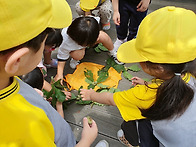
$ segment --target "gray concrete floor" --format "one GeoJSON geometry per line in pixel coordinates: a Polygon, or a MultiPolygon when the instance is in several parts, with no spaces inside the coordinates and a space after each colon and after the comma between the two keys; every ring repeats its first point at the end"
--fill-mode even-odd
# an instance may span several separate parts
{"type": "MultiPolygon", "coordinates": [[[[69,108],[65,110],[65,119],[71,126],[75,136],[77,140],[79,140],[81,134],[82,126],[81,122],[83,117],[89,115],[96,121],[99,129],[99,134],[92,146],[93,147],[99,140],[104,139],[108,141],[110,145],[110,147],[119,147],[123,146],[118,140],[116,136],[117,131],[120,129],[120,126],[122,122],[123,121],[117,108],[112,106],[95,106],[92,108],[89,106],[84,106],[73,104],[72,105],[67,107],[69,108]]],[[[152,1],[149,7],[149,13],[159,8],[170,5],[187,8],[192,10],[196,13],[196,0],[152,0],[152,1]]],[[[105,60],[109,57],[107,53],[105,52],[100,53],[96,53],[92,50],[88,50],[82,62],[92,62],[100,64],[105,65],[105,60]]],[[[130,88],[131,83],[122,76],[122,80],[119,83],[118,88],[122,90],[126,90],[130,88]]],[[[116,33],[115,26],[112,20],[111,21],[111,29],[108,31],[106,31],[114,42],[115,42],[116,38],[116,33]]],[[[75,5],[78,0],[67,0],[72,10],[73,16],[73,18],[77,17],[77,15],[75,11],[75,5]]],[[[140,72],[131,72],[131,74],[135,76],[136,75],[142,78],[146,78],[150,79],[151,77],[146,74],[142,71],[138,71],[140,72]]],[[[64,71],[65,75],[74,72],[74,70],[69,67],[69,63],[67,63],[65,68],[64,71]]],[[[56,74],[56,69],[48,69],[48,79],[49,81],[49,77],[57,75],[56,74]]],[[[55,51],[52,55],[53,58],[56,58],[57,51],[55,51]]],[[[131,64],[127,64],[124,66],[129,66],[133,64],[131,64]]]]}

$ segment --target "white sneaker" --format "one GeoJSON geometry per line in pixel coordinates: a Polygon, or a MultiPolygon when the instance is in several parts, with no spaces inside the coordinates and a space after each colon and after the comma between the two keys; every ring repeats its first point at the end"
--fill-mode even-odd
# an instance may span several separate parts
{"type": "Polygon", "coordinates": [[[117,52],[117,51],[121,44],[122,44],[127,41],[126,37],[124,40],[120,40],[117,38],[114,44],[114,49],[113,50],[117,52]]]}
{"type": "Polygon", "coordinates": [[[117,137],[119,141],[123,144],[128,147],[132,147],[132,146],[125,138],[124,133],[122,129],[120,129],[117,133],[117,137]]]}
{"type": "Polygon", "coordinates": [[[120,62],[117,58],[117,53],[118,52],[114,51],[114,49],[111,51],[109,51],[109,56],[111,56],[117,64],[122,65],[126,63],[120,62]]]}
{"type": "Polygon", "coordinates": [[[77,68],[75,67],[81,62],[79,60],[75,60],[72,58],[71,57],[70,63],[70,67],[73,69],[77,68]]]}
{"type": "Polygon", "coordinates": [[[109,143],[105,140],[102,140],[98,142],[95,147],[109,147],[109,143]]]}

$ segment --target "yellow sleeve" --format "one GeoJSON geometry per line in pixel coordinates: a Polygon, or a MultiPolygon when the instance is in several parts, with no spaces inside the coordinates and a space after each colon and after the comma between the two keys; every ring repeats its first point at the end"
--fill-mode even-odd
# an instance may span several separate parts
{"type": "Polygon", "coordinates": [[[142,116],[140,109],[145,109],[150,107],[154,102],[156,95],[156,93],[157,89],[152,89],[158,86],[155,84],[150,84],[149,86],[153,88],[148,88],[147,86],[143,85],[138,85],[133,88],[126,91],[118,92],[114,93],[113,97],[116,104],[121,114],[121,115],[125,121],[136,120],[146,118],[142,116]]]}

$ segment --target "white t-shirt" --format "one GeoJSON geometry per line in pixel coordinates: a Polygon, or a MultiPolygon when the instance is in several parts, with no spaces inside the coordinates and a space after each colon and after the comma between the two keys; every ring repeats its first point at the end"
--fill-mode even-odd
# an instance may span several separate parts
{"type": "Polygon", "coordinates": [[[79,50],[85,47],[82,47],[84,46],[79,45],[72,39],[71,39],[67,33],[67,31],[68,27],[66,28],[64,28],[61,33],[63,37],[63,41],[58,50],[57,58],[63,60],[67,60],[69,58],[70,54],[70,52],[75,50],[79,50]]]}
{"type": "MultiPolygon", "coordinates": [[[[86,48],[82,46],[77,44],[73,39],[71,39],[67,33],[68,26],[67,28],[66,28],[64,28],[61,33],[63,38],[63,41],[58,50],[57,58],[63,60],[67,60],[69,58],[71,50],[72,51],[79,50],[83,48],[86,48]]],[[[92,17],[96,19],[98,23],[100,22],[100,18],[98,17],[90,16],[88,17],[92,17]]]]}

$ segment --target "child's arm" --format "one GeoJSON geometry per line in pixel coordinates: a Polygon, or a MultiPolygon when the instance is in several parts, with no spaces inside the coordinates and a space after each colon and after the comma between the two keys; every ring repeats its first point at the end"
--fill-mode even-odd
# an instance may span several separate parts
{"type": "Polygon", "coordinates": [[[104,47],[105,46],[109,51],[113,50],[114,46],[113,47],[113,43],[111,39],[108,35],[108,34],[102,31],[100,31],[98,38],[96,43],[102,43],[104,47]]]}
{"type": "Polygon", "coordinates": [[[90,100],[100,103],[110,105],[116,106],[116,105],[113,99],[113,93],[106,92],[100,93],[96,92],[92,89],[89,90],[85,89],[81,89],[81,92],[80,93],[83,100],[90,100]]]}
{"type": "MultiPolygon", "coordinates": [[[[59,114],[64,118],[64,114],[62,102],[57,101],[56,104],[56,109],[59,114]]],[[[71,93],[67,91],[63,91],[66,96],[66,100],[71,98],[71,93]]]]}
{"type": "Polygon", "coordinates": [[[118,11],[119,4],[118,0],[112,0],[113,12],[113,20],[116,25],[120,25],[120,16],[119,9],[118,11]]]}
{"type": "Polygon", "coordinates": [[[62,116],[63,119],[64,117],[64,113],[63,109],[62,102],[57,101],[56,104],[56,109],[58,113],[62,116]]]}
{"type": "Polygon", "coordinates": [[[75,147],[90,147],[90,146],[96,138],[98,133],[98,129],[96,124],[94,120],[92,120],[92,125],[90,125],[89,126],[88,121],[86,117],[84,118],[83,119],[83,129],[81,137],[81,139],[77,144],[75,147]]]}
{"type": "MultiPolygon", "coordinates": [[[[54,80],[57,81],[60,79],[63,80],[63,75],[64,67],[66,63],[66,61],[58,61],[57,72],[56,76],[55,76],[54,80]]],[[[62,83],[64,81],[61,81],[61,85],[62,83]]]]}
{"type": "Polygon", "coordinates": [[[50,83],[49,83],[45,80],[44,79],[43,88],[43,89],[49,92],[50,90],[51,92],[52,87],[50,83]]]}
{"type": "Polygon", "coordinates": [[[137,11],[143,12],[147,10],[150,3],[150,0],[141,0],[139,4],[137,6],[137,11]]]}

